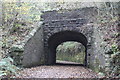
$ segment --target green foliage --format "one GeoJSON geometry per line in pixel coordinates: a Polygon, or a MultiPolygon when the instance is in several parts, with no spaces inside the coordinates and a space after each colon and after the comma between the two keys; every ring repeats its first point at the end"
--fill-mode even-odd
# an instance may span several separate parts
{"type": "Polygon", "coordinates": [[[110,2],[105,2],[102,4],[101,5],[100,9],[98,6],[98,18],[97,16],[98,21],[97,19],[98,23],[103,24],[109,24],[107,23],[111,24],[109,23],[114,22],[118,20],[118,16],[116,15],[117,13],[117,9],[116,11],[117,6],[116,3],[110,2]]]}
{"type": "Polygon", "coordinates": [[[120,32],[115,35],[116,37],[120,36],[120,32]]]}
{"type": "Polygon", "coordinates": [[[79,44],[81,43],[73,42],[66,42],[64,43],[63,43],[57,47],[56,59],[59,60],[66,61],[77,62],[81,64],[84,64],[85,53],[84,49],[85,50],[83,46],[84,45],[79,44]]]}
{"type": "Polygon", "coordinates": [[[8,3],[10,2],[6,3],[3,3],[4,7],[3,5],[3,14],[4,12],[3,17],[3,21],[5,22],[9,22],[9,23],[13,22],[17,20],[21,21],[22,19],[22,21],[31,22],[32,20],[32,22],[40,20],[40,16],[41,12],[37,5],[36,4],[38,3],[34,3],[22,2],[24,3],[20,2],[14,3],[16,2],[8,3]]]}
{"type": "Polygon", "coordinates": [[[56,59],[58,60],[67,61],[76,62],[82,64],[84,64],[84,60],[85,54],[84,56],[85,53],[84,52],[82,53],[82,52],[75,55],[72,55],[72,56],[68,54],[64,53],[65,54],[59,54],[58,52],[57,57],[56,59]]]}
{"type": "Polygon", "coordinates": [[[13,65],[13,59],[9,57],[5,58],[0,61],[0,77],[6,76],[4,77],[9,77],[13,75],[17,75],[17,70],[20,68],[17,68],[17,67],[13,65]]]}
{"type": "Polygon", "coordinates": [[[120,75],[119,76],[120,72],[120,52],[117,52],[111,55],[111,62],[110,63],[111,67],[110,65],[111,70],[109,76],[112,77],[119,77],[120,75]]]}
{"type": "Polygon", "coordinates": [[[113,44],[112,47],[113,54],[117,53],[119,51],[117,45],[115,44],[113,44]]]}
{"type": "Polygon", "coordinates": [[[10,29],[10,33],[13,33],[19,31],[19,30],[22,25],[17,23],[14,23],[13,27],[10,29]]]}

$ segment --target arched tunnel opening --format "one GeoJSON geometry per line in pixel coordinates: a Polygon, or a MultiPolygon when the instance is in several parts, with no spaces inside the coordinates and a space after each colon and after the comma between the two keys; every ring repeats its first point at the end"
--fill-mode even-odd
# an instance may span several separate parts
{"type": "Polygon", "coordinates": [[[51,36],[48,40],[48,52],[49,50],[48,57],[48,64],[56,64],[57,62],[56,58],[57,60],[57,54],[56,56],[57,52],[57,47],[61,44],[65,42],[72,41],[80,43],[84,46],[85,50],[85,54],[83,64],[80,64],[86,66],[87,64],[87,42],[88,42],[86,37],[81,33],[76,31],[62,31],[57,33],[56,33],[51,36]]]}
{"type": "Polygon", "coordinates": [[[59,45],[58,46],[56,50],[56,64],[64,64],[69,65],[67,64],[73,65],[71,64],[76,65],[84,64],[85,60],[85,49],[84,45],[81,44],[81,43],[73,41],[66,41],[68,42],[64,42],[59,45]]]}

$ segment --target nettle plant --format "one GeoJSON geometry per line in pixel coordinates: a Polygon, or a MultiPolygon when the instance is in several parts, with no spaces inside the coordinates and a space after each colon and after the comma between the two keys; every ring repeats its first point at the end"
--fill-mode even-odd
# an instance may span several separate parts
{"type": "Polygon", "coordinates": [[[2,78],[6,77],[7,77],[7,78],[12,76],[17,75],[17,70],[18,72],[19,68],[13,65],[13,59],[9,57],[5,58],[0,61],[0,77],[4,77],[2,78]]]}

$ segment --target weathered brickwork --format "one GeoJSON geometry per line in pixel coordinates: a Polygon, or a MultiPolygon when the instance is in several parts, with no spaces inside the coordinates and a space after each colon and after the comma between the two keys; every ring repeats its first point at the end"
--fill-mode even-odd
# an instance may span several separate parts
{"type": "MultiPolygon", "coordinates": [[[[97,11],[93,8],[88,8],[90,9],[84,8],[86,9],[80,9],[68,11],[64,11],[60,13],[58,11],[54,12],[56,11],[46,12],[46,13],[42,15],[43,21],[44,19],[43,24],[44,36],[44,44],[46,56],[47,60],[48,58],[47,63],[50,64],[52,63],[53,65],[55,62],[55,58],[49,58],[56,55],[51,54],[54,53],[54,54],[57,52],[53,51],[55,52],[51,52],[51,53],[48,57],[48,53],[50,53],[49,51],[49,47],[50,45],[48,44],[49,40],[50,37],[56,34],[67,31],[71,32],[75,32],[83,34],[87,40],[88,43],[84,44],[84,41],[83,43],[80,41],[77,42],[81,42],[86,48],[86,57],[87,55],[87,45],[93,43],[90,41],[92,41],[93,25],[94,18],[92,18],[93,15],[97,15],[95,13],[97,12],[93,13],[92,11],[97,11]],[[52,62],[51,59],[54,59],[52,62]],[[87,9],[87,13],[86,11],[87,9]]],[[[64,40],[69,41],[76,41],[80,38],[72,40],[72,36],[71,39],[67,40],[65,39],[67,38],[69,37],[67,36],[65,37],[64,38],[64,40]]],[[[87,62],[87,56],[86,58],[85,62],[86,61],[85,65],[88,65],[86,64],[90,62],[87,62]]],[[[57,40],[58,37],[60,37],[58,34],[58,36],[54,38],[57,40]]],[[[68,33],[64,33],[63,35],[64,35],[68,33]]],[[[61,40],[61,44],[63,41],[61,40]]],[[[53,44],[55,43],[51,44],[51,45],[55,45],[53,44]]],[[[55,41],[54,41],[54,42],[58,43],[55,41]]],[[[57,46],[60,44],[56,45],[57,46]]],[[[62,40],[63,38],[61,38],[62,40]]],[[[91,48],[90,46],[89,48],[91,48]]],[[[59,43],[59,40],[58,41],[59,43]]]]}
{"type": "Polygon", "coordinates": [[[118,41],[117,43],[119,44],[119,38],[116,39],[115,34],[116,36],[116,31],[117,29],[119,33],[119,25],[117,26],[116,22],[113,22],[114,26],[109,24],[98,24],[97,21],[98,20],[97,17],[98,17],[96,8],[90,7],[89,8],[85,8],[72,10],[68,10],[52,11],[43,12],[43,15],[41,16],[42,20],[42,24],[41,26],[26,44],[24,50],[25,48],[23,55],[23,64],[25,67],[38,66],[36,65],[47,64],[55,64],[56,62],[56,50],[57,46],[63,42],[70,41],[76,41],[82,43],[85,47],[86,50],[84,51],[86,52],[85,57],[85,62],[86,63],[82,64],[98,72],[100,71],[103,72],[108,69],[110,61],[110,55],[107,55],[110,53],[111,47],[113,44],[114,42],[115,44],[117,39],[118,41]]]}

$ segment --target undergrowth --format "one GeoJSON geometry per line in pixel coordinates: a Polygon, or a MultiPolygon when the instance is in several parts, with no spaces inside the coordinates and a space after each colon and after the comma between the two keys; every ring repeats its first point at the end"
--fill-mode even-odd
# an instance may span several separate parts
{"type": "Polygon", "coordinates": [[[17,75],[17,71],[20,69],[14,65],[13,64],[13,59],[10,57],[6,57],[8,58],[3,58],[0,62],[0,77],[3,78],[10,78],[12,76],[16,76],[17,75]]]}

